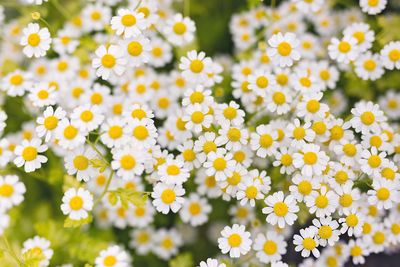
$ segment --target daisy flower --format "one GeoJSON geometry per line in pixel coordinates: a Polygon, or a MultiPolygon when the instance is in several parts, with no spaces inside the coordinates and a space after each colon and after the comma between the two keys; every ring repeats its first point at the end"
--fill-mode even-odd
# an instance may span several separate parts
{"type": "Polygon", "coordinates": [[[278,132],[275,130],[269,125],[259,125],[256,129],[255,133],[251,133],[250,138],[250,145],[252,150],[256,152],[257,156],[264,158],[268,155],[269,156],[273,155],[276,151],[279,145],[277,141],[278,137],[278,132]]]}
{"type": "Polygon", "coordinates": [[[30,90],[32,87],[32,74],[28,72],[23,72],[19,70],[15,70],[15,71],[8,73],[2,80],[2,90],[6,91],[8,95],[13,97],[18,96],[23,96],[26,90],[30,90]]]}
{"type": "Polygon", "coordinates": [[[330,216],[336,209],[338,202],[338,197],[336,193],[332,190],[328,189],[326,185],[320,187],[319,191],[313,191],[304,199],[310,213],[315,213],[317,217],[321,218],[325,216],[330,216]]]}
{"type": "Polygon", "coordinates": [[[381,13],[385,8],[387,4],[387,0],[360,0],[360,4],[359,2],[362,11],[370,15],[375,15],[381,13]]]}
{"type": "Polygon", "coordinates": [[[149,61],[149,53],[151,49],[150,42],[150,40],[145,37],[141,36],[133,39],[124,40],[119,43],[120,47],[124,49],[125,51],[125,55],[130,59],[127,61],[127,65],[133,67],[138,67],[149,61]]]}
{"type": "Polygon", "coordinates": [[[93,197],[91,193],[87,190],[82,188],[69,188],[64,194],[62,200],[61,209],[64,215],[68,215],[69,218],[73,220],[79,220],[87,218],[89,214],[93,207],[93,197]]]}
{"type": "Polygon", "coordinates": [[[185,201],[182,208],[179,213],[182,221],[186,223],[190,223],[190,225],[195,227],[203,224],[207,222],[208,218],[208,214],[211,212],[212,208],[208,203],[206,198],[201,198],[199,195],[192,193],[185,201]]]}
{"type": "Polygon", "coordinates": [[[181,69],[183,77],[187,80],[196,83],[201,84],[205,82],[207,78],[207,74],[212,62],[211,58],[207,57],[206,56],[205,52],[198,52],[194,50],[188,52],[186,57],[181,57],[179,67],[181,69]]]}
{"type": "Polygon", "coordinates": [[[361,158],[359,159],[359,163],[363,172],[369,175],[379,176],[380,172],[382,168],[382,164],[388,162],[388,160],[386,157],[387,154],[384,152],[380,152],[375,148],[377,147],[373,147],[369,150],[365,150],[361,152],[361,158]]]}
{"type": "Polygon", "coordinates": [[[357,210],[357,206],[352,208],[344,211],[344,217],[340,218],[338,222],[342,223],[340,231],[343,234],[347,232],[348,236],[361,236],[363,231],[363,226],[365,219],[364,215],[360,212],[357,210]]]}
{"type": "Polygon", "coordinates": [[[231,153],[229,153],[223,148],[218,148],[216,152],[210,152],[207,156],[207,160],[203,165],[205,169],[206,167],[206,174],[209,176],[214,175],[217,181],[224,181],[228,176],[232,175],[232,173],[236,164],[231,153]]]}
{"type": "Polygon", "coordinates": [[[143,120],[133,119],[134,120],[129,120],[127,125],[124,129],[124,133],[128,136],[135,145],[141,146],[145,148],[150,148],[156,144],[156,139],[158,135],[156,127],[154,126],[154,122],[150,119],[143,120]]]}
{"type": "Polygon", "coordinates": [[[278,191],[273,194],[268,196],[265,200],[267,207],[262,209],[262,213],[267,214],[266,221],[271,224],[275,225],[277,224],[280,228],[284,228],[286,224],[289,225],[293,225],[297,217],[296,213],[300,210],[299,209],[293,196],[289,195],[285,197],[283,191],[278,191]]]}
{"type": "Polygon", "coordinates": [[[114,148],[112,151],[113,159],[111,163],[111,167],[115,170],[117,175],[122,178],[126,180],[130,179],[136,175],[141,175],[144,170],[144,163],[147,159],[146,154],[141,147],[133,146],[125,146],[120,148],[114,148]]]}
{"type": "Polygon", "coordinates": [[[112,245],[105,249],[101,251],[100,250],[99,256],[96,257],[95,262],[95,266],[98,267],[105,267],[112,266],[127,267],[131,266],[131,258],[129,254],[122,247],[118,245],[112,245]]]}
{"type": "Polygon", "coordinates": [[[132,11],[128,9],[120,8],[117,12],[117,16],[113,16],[111,20],[111,28],[116,31],[116,35],[122,35],[126,38],[135,37],[139,36],[145,28],[144,18],[144,14],[140,12],[132,11]]]}
{"type": "Polygon", "coordinates": [[[319,241],[317,237],[316,229],[311,227],[304,229],[300,229],[300,235],[296,234],[294,237],[293,243],[296,247],[295,248],[296,253],[301,251],[301,256],[304,257],[309,257],[311,252],[317,259],[320,255],[320,253],[317,248],[319,244],[319,241]]]}
{"type": "Polygon", "coordinates": [[[351,36],[345,36],[340,40],[336,38],[332,38],[331,43],[328,47],[328,52],[331,59],[335,60],[340,63],[348,64],[351,61],[355,61],[359,54],[358,42],[357,39],[351,36]]]}
{"type": "Polygon", "coordinates": [[[242,255],[246,255],[250,251],[251,247],[252,241],[250,237],[250,232],[245,231],[245,226],[243,225],[234,224],[232,227],[226,226],[224,228],[221,232],[221,236],[218,240],[218,246],[223,254],[227,254],[229,251],[229,256],[232,258],[238,258],[242,255]]]}
{"type": "Polygon", "coordinates": [[[35,23],[29,23],[27,27],[23,29],[23,34],[20,43],[24,47],[23,52],[26,56],[30,58],[34,56],[35,57],[42,57],[46,55],[46,51],[50,49],[50,45],[52,41],[49,30],[46,28],[40,28],[39,24],[35,23]]]}
{"type": "Polygon", "coordinates": [[[160,166],[159,167],[157,171],[160,178],[160,181],[169,184],[182,184],[187,181],[190,175],[188,170],[183,166],[184,162],[180,160],[176,159],[175,160],[171,159],[167,159],[165,163],[160,166]]]}
{"type": "Polygon", "coordinates": [[[97,106],[91,106],[90,104],[86,104],[86,105],[79,106],[74,109],[71,115],[71,120],[73,124],[77,126],[80,131],[85,132],[89,132],[94,130],[98,128],[98,126],[102,123],[104,119],[104,115],[103,114],[102,109],[97,106]]]}
{"type": "Polygon", "coordinates": [[[286,254],[286,250],[287,244],[285,241],[283,236],[279,235],[273,231],[269,231],[264,235],[263,233],[259,233],[256,237],[254,241],[253,248],[256,252],[256,257],[263,263],[267,264],[276,262],[282,260],[282,255],[286,254]]]}
{"type": "Polygon", "coordinates": [[[298,202],[303,201],[305,197],[309,196],[313,190],[315,190],[319,188],[319,186],[318,179],[312,178],[308,178],[298,173],[296,173],[292,179],[292,183],[294,184],[289,187],[289,190],[291,194],[298,202]]]}
{"type": "Polygon", "coordinates": [[[178,250],[180,246],[182,246],[183,241],[181,236],[179,232],[175,229],[173,228],[168,230],[163,228],[161,228],[156,234],[154,238],[155,242],[155,247],[153,248],[153,252],[162,259],[167,260],[178,253],[178,250]]]}
{"type": "Polygon", "coordinates": [[[375,54],[373,54],[369,52],[362,55],[356,60],[355,65],[355,70],[356,74],[364,80],[371,80],[373,81],[379,79],[384,74],[384,70],[382,65],[380,59],[379,55],[375,54]]]}
{"type": "Polygon", "coordinates": [[[372,184],[373,190],[368,190],[367,194],[369,195],[368,200],[370,204],[375,206],[379,209],[388,209],[392,208],[393,204],[398,203],[399,201],[399,191],[400,187],[399,186],[398,181],[378,180],[374,179],[372,184]]]}
{"type": "Polygon", "coordinates": [[[352,262],[355,264],[364,264],[365,262],[365,257],[369,255],[370,253],[367,247],[369,245],[366,243],[361,239],[351,239],[347,245],[347,250],[349,250],[350,254],[350,255],[352,258],[352,262]]]}
{"type": "Polygon", "coordinates": [[[73,149],[85,143],[85,136],[83,132],[79,130],[75,123],[70,122],[70,120],[66,118],[63,118],[59,123],[57,128],[56,129],[56,133],[55,138],[58,139],[58,143],[62,148],[67,149],[73,149]]]}
{"type": "Polygon", "coordinates": [[[240,149],[247,144],[248,139],[249,135],[247,129],[244,129],[240,127],[234,127],[230,126],[232,127],[223,127],[218,131],[219,135],[216,140],[217,143],[220,143],[225,146],[226,149],[236,151],[240,149]]]}
{"type": "Polygon", "coordinates": [[[226,264],[224,263],[219,263],[217,259],[208,258],[206,261],[201,261],[197,267],[226,267],[226,264]]]}
{"type": "Polygon", "coordinates": [[[209,107],[205,105],[201,105],[197,103],[192,106],[188,106],[186,109],[186,113],[183,117],[182,119],[185,123],[186,122],[185,126],[187,130],[191,130],[196,133],[198,133],[202,131],[203,127],[208,128],[210,127],[213,120],[213,116],[209,114],[209,107]]]}
{"type": "Polygon", "coordinates": [[[109,117],[105,122],[101,124],[101,132],[103,132],[103,134],[101,134],[100,139],[101,140],[103,144],[110,148],[117,147],[117,148],[121,147],[127,143],[128,139],[127,135],[124,133],[124,129],[126,125],[125,121],[121,118],[115,117],[109,117]]]}
{"type": "Polygon", "coordinates": [[[264,199],[264,195],[261,190],[262,185],[260,180],[256,179],[252,179],[252,177],[247,176],[246,178],[241,181],[238,185],[238,190],[236,194],[237,199],[240,200],[240,205],[246,205],[248,201],[251,207],[255,207],[255,201],[260,199],[264,199]]]}
{"type": "Polygon", "coordinates": [[[387,69],[391,70],[396,69],[400,69],[400,42],[398,41],[392,41],[384,46],[381,51],[380,53],[381,57],[381,61],[384,67],[387,69]]]}
{"type": "Polygon", "coordinates": [[[319,146],[314,144],[305,144],[300,152],[294,153],[293,158],[293,165],[300,170],[302,174],[308,176],[317,175],[321,175],[323,170],[325,169],[328,163],[329,158],[324,151],[321,151],[319,146]]]}
{"type": "Polygon", "coordinates": [[[39,138],[40,137],[45,137],[45,142],[47,142],[51,140],[57,128],[60,121],[65,118],[66,114],[66,113],[61,107],[57,107],[55,111],[52,106],[48,106],[43,113],[43,116],[38,117],[36,121],[38,125],[36,128],[36,132],[39,138]]]}
{"type": "Polygon", "coordinates": [[[293,65],[294,61],[298,61],[300,58],[300,54],[297,49],[300,43],[296,37],[297,36],[293,33],[288,32],[284,34],[278,33],[273,35],[268,41],[270,48],[267,49],[268,55],[271,59],[274,64],[280,67],[289,67],[293,65]]]}
{"type": "Polygon", "coordinates": [[[58,94],[56,91],[54,86],[49,86],[48,83],[41,82],[41,83],[36,84],[30,91],[29,96],[28,96],[34,106],[39,107],[43,107],[52,105],[56,104],[57,100],[58,94]]]}
{"type": "Polygon", "coordinates": [[[170,210],[175,213],[181,208],[185,201],[183,197],[182,197],[185,193],[185,188],[184,190],[181,184],[173,185],[161,183],[157,183],[153,188],[153,191],[151,195],[153,199],[153,204],[158,211],[164,214],[168,214],[170,210]]]}
{"type": "Polygon", "coordinates": [[[254,74],[249,75],[248,79],[249,83],[248,88],[255,92],[258,95],[262,96],[266,96],[267,92],[272,88],[275,86],[276,82],[273,75],[268,71],[261,69],[259,69],[254,72],[254,74]]]}
{"type": "Polygon", "coordinates": [[[69,175],[76,175],[77,180],[87,182],[92,178],[94,178],[97,172],[91,165],[90,160],[95,159],[96,155],[97,155],[95,151],[91,149],[84,147],[79,147],[74,150],[69,152],[65,159],[65,166],[69,175]]]}
{"type": "Polygon", "coordinates": [[[339,229],[338,231],[339,226],[338,222],[329,217],[323,217],[319,219],[314,219],[312,220],[313,226],[310,226],[316,228],[317,235],[319,238],[319,244],[323,247],[327,246],[329,243],[329,246],[333,246],[339,239],[340,233],[339,229]]]}
{"type": "Polygon", "coordinates": [[[44,238],[37,236],[34,237],[29,239],[24,242],[23,244],[22,251],[21,249],[22,254],[26,254],[30,252],[34,252],[32,253],[37,254],[44,257],[39,261],[38,266],[42,267],[50,265],[49,264],[49,262],[52,257],[54,252],[51,248],[51,244],[50,241],[44,238]]]}
{"type": "Polygon", "coordinates": [[[14,164],[18,167],[24,166],[25,172],[32,172],[36,170],[36,169],[40,169],[42,164],[47,162],[47,157],[40,154],[46,151],[48,147],[41,143],[43,142],[39,139],[36,138],[31,140],[23,140],[21,145],[19,145],[15,148],[14,152],[16,156],[14,160],[14,164]]]}
{"type": "Polygon", "coordinates": [[[177,46],[182,46],[191,42],[194,38],[194,33],[196,29],[193,21],[188,17],[183,17],[181,13],[176,13],[173,17],[166,21],[166,25],[163,27],[162,31],[170,43],[177,46]]]}
{"type": "Polygon", "coordinates": [[[24,184],[20,182],[18,176],[14,175],[7,175],[3,176],[0,176],[0,209],[1,211],[5,211],[11,208],[11,207],[19,205],[24,199],[24,193],[26,192],[26,188],[24,184]]]}
{"type": "Polygon", "coordinates": [[[121,76],[125,71],[125,65],[127,64],[127,60],[125,56],[121,47],[116,45],[110,45],[107,49],[107,47],[103,45],[96,49],[95,53],[95,57],[93,59],[92,63],[92,67],[96,69],[96,75],[107,81],[112,73],[117,74],[115,75],[121,76]]]}

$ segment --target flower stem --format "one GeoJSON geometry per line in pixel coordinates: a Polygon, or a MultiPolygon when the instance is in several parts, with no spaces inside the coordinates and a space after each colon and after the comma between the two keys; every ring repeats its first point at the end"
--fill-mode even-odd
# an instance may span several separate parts
{"type": "Polygon", "coordinates": [[[101,200],[108,191],[110,185],[113,177],[114,171],[115,170],[111,170],[110,174],[107,181],[106,185],[103,191],[100,195],[96,200],[94,203],[93,208],[96,207],[101,200]]]}

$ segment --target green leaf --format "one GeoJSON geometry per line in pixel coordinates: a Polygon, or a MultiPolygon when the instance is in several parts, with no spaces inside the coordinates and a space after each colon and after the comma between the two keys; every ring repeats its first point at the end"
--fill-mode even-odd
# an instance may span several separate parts
{"type": "Polygon", "coordinates": [[[191,253],[187,252],[180,254],[171,260],[170,259],[169,266],[170,267],[190,267],[194,266],[193,258],[191,253]]]}
{"type": "Polygon", "coordinates": [[[121,202],[122,207],[126,209],[128,208],[129,204],[132,204],[138,207],[144,206],[147,200],[148,196],[148,195],[141,192],[137,191],[134,189],[132,189],[120,188],[115,191],[113,191],[118,197],[121,202]]]}
{"type": "Polygon", "coordinates": [[[24,266],[31,267],[39,267],[40,262],[43,260],[45,260],[45,256],[42,252],[41,250],[34,249],[30,249],[22,255],[22,259],[24,263],[24,266]]]}
{"type": "Polygon", "coordinates": [[[88,224],[92,222],[93,218],[91,214],[89,214],[89,216],[87,218],[79,220],[73,220],[69,218],[69,217],[65,219],[64,223],[64,227],[67,228],[74,228],[79,227],[83,225],[88,224]]]}
{"type": "Polygon", "coordinates": [[[108,194],[108,199],[111,205],[114,206],[116,205],[118,201],[118,197],[115,192],[110,192],[109,196],[108,194]]]}
{"type": "Polygon", "coordinates": [[[91,159],[90,162],[90,163],[94,168],[99,169],[99,170],[101,173],[105,171],[108,165],[108,163],[102,159],[96,158],[95,159],[91,159]]]}

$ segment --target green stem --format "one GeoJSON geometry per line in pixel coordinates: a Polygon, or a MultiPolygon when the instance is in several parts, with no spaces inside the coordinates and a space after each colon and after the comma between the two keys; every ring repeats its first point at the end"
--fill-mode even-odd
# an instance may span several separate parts
{"type": "Polygon", "coordinates": [[[276,0],[271,0],[271,7],[274,8],[275,8],[276,4],[276,0]]]}
{"type": "Polygon", "coordinates": [[[100,152],[96,146],[97,140],[96,143],[92,143],[89,139],[86,139],[86,141],[91,147],[98,155],[103,161],[107,163],[107,165],[110,165],[108,161],[104,155],[100,152]]]}
{"type": "Polygon", "coordinates": [[[100,195],[96,200],[94,203],[93,208],[97,206],[98,204],[108,191],[110,185],[113,177],[114,172],[115,171],[111,170],[110,174],[105,187],[103,191],[100,195]]]}

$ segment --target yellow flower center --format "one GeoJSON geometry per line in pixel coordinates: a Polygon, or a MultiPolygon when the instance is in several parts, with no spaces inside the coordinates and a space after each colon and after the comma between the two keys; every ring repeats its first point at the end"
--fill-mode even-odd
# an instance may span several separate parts
{"type": "Polygon", "coordinates": [[[287,56],[291,53],[292,49],[291,45],[287,42],[283,42],[279,44],[277,48],[278,52],[281,56],[287,56]]]}
{"type": "Polygon", "coordinates": [[[386,238],[385,239],[385,234],[383,232],[379,231],[378,231],[373,235],[373,239],[374,243],[380,245],[384,243],[386,238]]]}
{"type": "Polygon", "coordinates": [[[77,211],[75,210],[80,210],[83,206],[83,199],[79,196],[76,196],[72,197],[69,203],[71,209],[77,211]]]}
{"type": "Polygon", "coordinates": [[[350,157],[352,157],[356,155],[357,151],[356,146],[353,144],[345,144],[342,149],[345,154],[350,157]]]}
{"type": "Polygon", "coordinates": [[[298,185],[298,189],[299,193],[301,193],[303,195],[308,195],[310,194],[312,190],[312,186],[310,182],[306,180],[301,181],[298,185]]]}
{"type": "Polygon", "coordinates": [[[329,239],[332,235],[332,229],[331,227],[327,225],[324,225],[320,227],[318,231],[318,235],[323,239],[329,239]]]}
{"type": "Polygon", "coordinates": [[[312,127],[313,130],[316,134],[321,135],[325,133],[327,128],[325,123],[321,121],[318,121],[314,122],[314,123],[312,127]]]}
{"type": "Polygon", "coordinates": [[[153,47],[155,48],[152,48],[151,52],[153,56],[157,57],[161,57],[163,55],[163,51],[162,48],[158,47],[153,47]]]}
{"type": "Polygon", "coordinates": [[[114,67],[116,63],[116,59],[113,55],[109,54],[105,54],[102,58],[101,61],[103,66],[107,68],[112,68],[114,67]]]}
{"type": "Polygon", "coordinates": [[[131,14],[127,14],[122,16],[121,21],[122,25],[126,27],[130,27],[136,24],[136,17],[131,14]]]}
{"type": "Polygon", "coordinates": [[[356,257],[361,256],[362,254],[362,250],[360,246],[356,245],[354,246],[350,249],[350,252],[351,256],[356,257]]]}
{"type": "Polygon", "coordinates": [[[320,104],[319,101],[315,100],[310,100],[309,102],[308,100],[306,107],[308,112],[312,113],[316,113],[320,108],[320,104]]]}
{"type": "Polygon", "coordinates": [[[35,159],[36,159],[38,153],[36,148],[32,146],[28,146],[24,148],[22,152],[22,156],[25,161],[31,161],[35,159]]]}
{"type": "Polygon", "coordinates": [[[359,44],[363,43],[365,39],[365,33],[361,32],[362,31],[358,31],[353,33],[353,37],[357,39],[358,43],[359,44]]]}
{"type": "Polygon", "coordinates": [[[228,242],[231,247],[239,247],[242,242],[242,239],[240,235],[235,233],[235,234],[230,235],[228,238],[228,242]]]}
{"type": "Polygon", "coordinates": [[[117,139],[121,137],[123,133],[123,130],[121,126],[115,125],[113,126],[111,126],[108,131],[109,136],[113,139],[117,139]]]}
{"type": "Polygon", "coordinates": [[[342,127],[338,125],[333,126],[330,130],[331,136],[330,136],[332,140],[339,140],[343,137],[344,133],[344,131],[342,127]]]}
{"type": "Polygon", "coordinates": [[[136,162],[135,158],[130,155],[125,155],[121,157],[120,162],[122,168],[126,170],[130,170],[135,167],[136,163],[136,162]]]}
{"type": "Polygon", "coordinates": [[[88,158],[82,155],[78,155],[73,159],[73,163],[75,168],[80,171],[85,170],[88,168],[89,162],[88,158]]]}
{"type": "Polygon", "coordinates": [[[136,41],[133,41],[128,44],[127,49],[128,53],[132,56],[138,56],[142,53],[143,49],[142,44],[136,41]]]}
{"type": "Polygon", "coordinates": [[[307,237],[303,239],[302,243],[303,247],[307,250],[312,250],[316,247],[316,243],[314,239],[309,237],[307,237]]]}
{"type": "Polygon", "coordinates": [[[228,107],[224,109],[223,113],[224,117],[230,120],[232,120],[237,117],[237,112],[235,108],[231,107],[228,107]]]}
{"type": "Polygon", "coordinates": [[[200,73],[204,68],[204,64],[201,60],[195,59],[191,61],[190,66],[190,70],[195,73],[200,73]]]}
{"type": "Polygon", "coordinates": [[[179,175],[180,173],[180,168],[178,166],[174,165],[169,165],[166,169],[167,174],[173,176],[179,175]]]}
{"type": "Polygon", "coordinates": [[[318,158],[316,153],[312,152],[308,152],[303,155],[303,159],[305,163],[305,164],[310,165],[314,165],[317,161],[318,158]]]}
{"type": "Polygon", "coordinates": [[[245,193],[246,193],[246,197],[250,199],[255,199],[257,195],[258,191],[258,189],[254,186],[249,186],[248,188],[247,186],[245,193]]]}
{"type": "Polygon", "coordinates": [[[381,165],[381,159],[380,157],[376,155],[373,155],[369,157],[368,162],[369,166],[373,168],[377,168],[378,167],[381,165]]]}
{"type": "Polygon", "coordinates": [[[388,199],[389,199],[390,195],[390,191],[386,188],[381,188],[376,191],[377,198],[382,201],[384,201],[388,199]]]}
{"type": "Polygon", "coordinates": [[[63,133],[65,138],[69,140],[73,139],[74,138],[75,138],[78,133],[77,127],[76,129],[74,126],[70,125],[65,128],[63,133]]]}
{"type": "Polygon", "coordinates": [[[193,123],[198,124],[202,123],[204,119],[204,115],[203,113],[199,111],[196,111],[192,113],[191,118],[191,119],[193,123]]]}
{"type": "Polygon", "coordinates": [[[216,158],[213,163],[213,167],[218,171],[221,171],[225,169],[227,165],[227,163],[225,159],[223,158],[216,158]]]}
{"type": "Polygon", "coordinates": [[[166,204],[170,204],[174,202],[176,198],[176,196],[175,192],[171,189],[166,189],[162,192],[161,196],[161,200],[166,204]]]}
{"type": "Polygon", "coordinates": [[[232,128],[228,130],[227,135],[228,139],[233,142],[235,142],[239,141],[241,137],[241,133],[239,129],[235,128],[232,128]]]}
{"type": "Polygon", "coordinates": [[[345,184],[343,183],[347,182],[348,178],[348,174],[344,171],[340,171],[336,172],[336,173],[334,177],[336,182],[340,184],[345,184]]]}
{"type": "Polygon", "coordinates": [[[190,102],[193,104],[198,103],[202,103],[204,101],[204,97],[203,93],[199,92],[195,91],[197,92],[193,92],[190,96],[190,102]]]}
{"type": "Polygon", "coordinates": [[[29,45],[34,47],[38,46],[41,40],[41,39],[38,33],[33,33],[29,35],[27,41],[29,45]]]}
{"type": "Polygon", "coordinates": [[[38,98],[42,100],[44,100],[48,98],[49,94],[46,90],[40,90],[37,94],[38,98]]]}
{"type": "Polygon", "coordinates": [[[174,33],[178,35],[183,35],[186,31],[187,27],[186,26],[183,22],[178,22],[174,24],[173,29],[174,33]]]}
{"type": "Polygon", "coordinates": [[[19,74],[14,74],[16,75],[11,76],[10,81],[11,84],[15,86],[21,85],[22,84],[24,80],[23,76],[19,74]]]}
{"type": "Polygon", "coordinates": [[[311,80],[307,77],[302,77],[301,79],[300,77],[300,81],[299,79],[301,85],[308,88],[309,87],[310,87],[312,83],[311,84],[311,80]]]}
{"type": "Polygon", "coordinates": [[[109,255],[104,258],[104,262],[103,262],[106,267],[113,266],[117,263],[117,261],[116,257],[112,255],[109,255]]]}
{"type": "Polygon", "coordinates": [[[271,135],[267,134],[264,134],[260,136],[260,138],[259,143],[262,148],[267,148],[271,146],[273,142],[273,137],[272,139],[271,135]]]}
{"type": "Polygon", "coordinates": [[[206,141],[203,146],[203,151],[207,154],[213,151],[215,152],[217,148],[216,144],[212,141],[206,141]]]}
{"type": "Polygon", "coordinates": [[[278,248],[277,244],[276,243],[276,242],[269,240],[268,240],[264,243],[263,250],[267,255],[272,255],[276,253],[278,248]]]}
{"type": "Polygon", "coordinates": [[[346,41],[341,41],[338,46],[338,50],[342,53],[348,53],[351,49],[351,45],[346,41]]]}
{"type": "Polygon", "coordinates": [[[351,214],[347,216],[346,219],[346,224],[350,227],[355,227],[358,223],[359,221],[357,215],[353,214],[351,214]]]}
{"type": "Polygon", "coordinates": [[[91,16],[92,20],[97,21],[101,19],[102,15],[99,11],[93,11],[91,14],[91,16]]]}
{"type": "Polygon", "coordinates": [[[343,194],[340,198],[340,200],[339,201],[341,206],[345,207],[349,207],[353,203],[353,199],[351,195],[349,194],[343,194]]]}
{"type": "Polygon", "coordinates": [[[191,215],[196,215],[200,214],[201,210],[201,206],[197,203],[191,203],[189,206],[189,211],[191,215]]]}
{"type": "Polygon", "coordinates": [[[364,61],[363,65],[364,69],[368,71],[372,71],[375,70],[376,66],[376,62],[374,60],[370,59],[365,61],[364,61]]]}
{"type": "Polygon", "coordinates": [[[284,104],[286,101],[286,99],[285,94],[284,94],[280,92],[275,92],[272,97],[275,104],[280,105],[284,104]]]}
{"type": "Polygon", "coordinates": [[[323,70],[321,71],[320,72],[320,78],[325,81],[329,80],[330,76],[331,76],[329,71],[327,70],[323,70]]]}
{"type": "Polygon", "coordinates": [[[56,128],[58,124],[58,119],[54,116],[48,116],[50,117],[46,117],[44,121],[44,127],[48,130],[52,130],[56,128]]]}
{"type": "Polygon", "coordinates": [[[305,129],[301,127],[296,127],[293,131],[293,136],[296,140],[300,140],[304,138],[306,134],[305,129]]]}
{"type": "Polygon", "coordinates": [[[284,217],[288,212],[289,210],[287,204],[283,202],[277,202],[276,204],[275,202],[273,209],[275,214],[280,217],[284,217]]]}
{"type": "Polygon", "coordinates": [[[80,116],[81,120],[85,122],[90,122],[93,118],[93,113],[91,111],[87,110],[85,111],[83,111],[80,116]]]}
{"type": "Polygon", "coordinates": [[[292,164],[292,156],[288,154],[283,154],[281,157],[281,162],[283,166],[288,166],[292,164]]]}
{"type": "Polygon", "coordinates": [[[279,85],[283,86],[287,84],[289,80],[288,75],[284,74],[277,74],[276,76],[276,80],[279,85]]]}
{"type": "Polygon", "coordinates": [[[0,186],[0,196],[3,197],[9,197],[13,194],[14,190],[13,186],[8,184],[4,184],[0,186]]]}
{"type": "Polygon", "coordinates": [[[268,77],[262,76],[261,76],[257,78],[256,81],[256,85],[261,88],[266,88],[268,86],[269,82],[267,78],[268,77]]]}
{"type": "Polygon", "coordinates": [[[396,174],[394,170],[388,167],[382,169],[381,174],[385,179],[390,180],[394,180],[395,178],[395,174],[396,174]]]}
{"type": "Polygon", "coordinates": [[[142,125],[138,125],[140,126],[136,126],[133,131],[133,135],[136,139],[141,140],[145,140],[149,135],[148,129],[144,126],[142,125]]]}
{"type": "Polygon", "coordinates": [[[185,149],[187,150],[183,151],[182,155],[185,161],[191,162],[195,160],[196,156],[196,155],[192,149],[185,149]]]}
{"type": "Polygon", "coordinates": [[[368,111],[367,111],[363,113],[360,117],[362,123],[366,125],[370,125],[375,122],[375,116],[372,112],[368,111]]]}
{"type": "Polygon", "coordinates": [[[318,195],[315,200],[315,204],[317,207],[322,209],[328,206],[328,202],[329,202],[327,197],[323,195],[318,195]]]}
{"type": "Polygon", "coordinates": [[[400,60],[400,50],[398,49],[394,49],[390,51],[388,55],[390,60],[392,61],[396,61],[400,60]]]}

